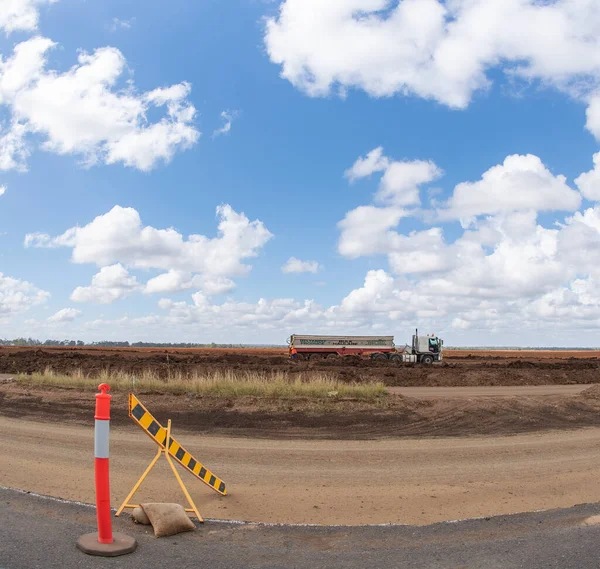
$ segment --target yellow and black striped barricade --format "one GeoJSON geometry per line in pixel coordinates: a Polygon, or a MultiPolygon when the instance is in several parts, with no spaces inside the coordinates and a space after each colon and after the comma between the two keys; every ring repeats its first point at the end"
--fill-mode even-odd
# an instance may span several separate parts
{"type": "Polygon", "coordinates": [[[134,395],[129,393],[129,416],[158,446],[157,454],[144,473],[140,478],[117,512],[117,517],[126,508],[133,508],[138,506],[129,502],[160,457],[163,453],[170,466],[190,504],[191,508],[186,511],[195,513],[199,521],[203,521],[196,507],[171,459],[172,458],[216,492],[222,495],[226,495],[226,487],[224,481],[217,477],[193,456],[171,436],[171,420],[168,420],[167,428],[163,427],[134,395]]]}

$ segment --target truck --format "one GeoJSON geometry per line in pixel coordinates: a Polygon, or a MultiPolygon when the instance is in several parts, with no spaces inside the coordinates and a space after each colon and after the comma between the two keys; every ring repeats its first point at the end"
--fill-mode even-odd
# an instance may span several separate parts
{"type": "Polygon", "coordinates": [[[416,329],[410,345],[406,344],[402,349],[396,349],[393,336],[337,336],[315,335],[302,335],[292,334],[288,340],[290,358],[297,360],[303,360],[334,359],[345,356],[354,356],[369,357],[375,360],[387,360],[395,362],[431,364],[442,361],[443,341],[434,335],[420,335],[416,329]]]}

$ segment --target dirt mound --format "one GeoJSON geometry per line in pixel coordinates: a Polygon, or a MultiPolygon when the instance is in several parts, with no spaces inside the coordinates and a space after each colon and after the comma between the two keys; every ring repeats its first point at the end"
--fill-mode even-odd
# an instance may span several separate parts
{"type": "MultiPolygon", "coordinates": [[[[534,431],[600,426],[600,386],[587,390],[588,395],[572,396],[525,396],[495,399],[487,397],[464,399],[416,399],[393,396],[377,405],[354,401],[333,401],[317,406],[309,400],[267,400],[247,397],[232,400],[184,395],[138,393],[139,398],[163,424],[170,417],[181,431],[276,439],[359,439],[513,434],[534,431]]],[[[93,414],[93,396],[88,392],[68,389],[23,387],[17,384],[0,385],[0,416],[76,424],[90,425],[90,418],[93,414]]],[[[129,425],[126,393],[116,391],[113,395],[111,420],[114,425],[129,425]]]]}
{"type": "Polygon", "coordinates": [[[582,391],[579,397],[584,400],[600,400],[600,385],[594,386],[582,391]]]}
{"type": "Polygon", "coordinates": [[[344,382],[380,381],[389,386],[456,386],[577,384],[600,383],[600,360],[588,357],[554,359],[530,357],[526,359],[522,352],[517,359],[469,354],[462,358],[449,358],[440,364],[429,366],[347,357],[331,360],[293,362],[284,355],[233,351],[181,352],[151,351],[74,349],[68,350],[0,348],[0,373],[14,374],[43,372],[48,367],[58,373],[67,373],[79,370],[87,374],[97,374],[104,370],[140,374],[149,369],[163,380],[175,373],[189,374],[232,371],[299,373],[320,372],[344,382]]]}

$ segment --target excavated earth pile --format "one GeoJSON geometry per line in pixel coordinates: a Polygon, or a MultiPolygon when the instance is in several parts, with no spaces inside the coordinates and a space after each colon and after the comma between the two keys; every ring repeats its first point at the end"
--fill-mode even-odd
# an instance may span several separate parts
{"type": "Polygon", "coordinates": [[[600,383],[600,354],[596,352],[549,352],[448,352],[443,363],[429,366],[375,361],[353,357],[348,357],[332,360],[292,362],[282,350],[208,350],[53,349],[34,349],[0,348],[0,373],[17,374],[39,373],[49,368],[58,373],[81,372],[94,375],[104,370],[138,374],[150,369],[164,380],[177,374],[211,373],[221,371],[286,372],[292,375],[314,371],[326,373],[335,379],[345,382],[380,381],[389,386],[460,386],[578,384],[600,383]]]}

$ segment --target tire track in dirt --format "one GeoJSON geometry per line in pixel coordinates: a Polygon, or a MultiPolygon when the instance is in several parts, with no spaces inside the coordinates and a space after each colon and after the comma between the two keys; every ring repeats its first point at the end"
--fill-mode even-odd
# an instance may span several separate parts
{"type": "MultiPolygon", "coordinates": [[[[229,495],[222,498],[188,475],[185,481],[202,514],[210,518],[290,523],[343,524],[388,523],[427,524],[439,521],[563,507],[597,501],[600,494],[600,452],[600,429],[508,437],[478,437],[426,440],[417,439],[369,441],[273,441],[208,436],[181,432],[175,422],[175,434],[188,449],[227,482],[229,495]]],[[[0,479],[3,485],[93,504],[93,421],[87,426],[41,423],[0,417],[0,457],[0,479]]],[[[155,449],[148,437],[133,424],[111,429],[111,489],[113,506],[119,504],[153,456],[155,449]]],[[[139,495],[139,501],[177,501],[181,499],[179,488],[165,462],[152,472],[139,495]]]]}

